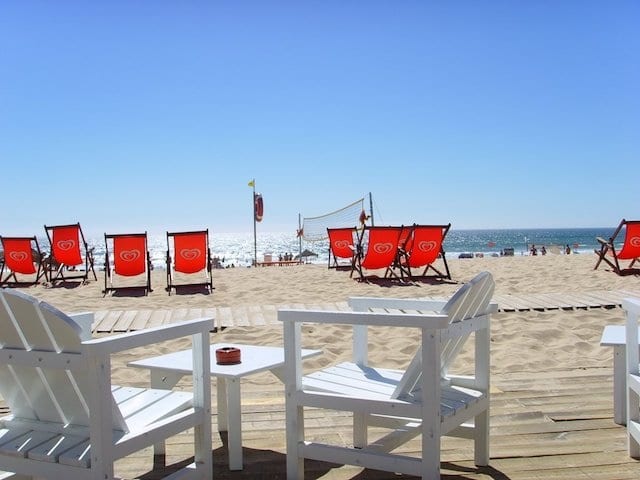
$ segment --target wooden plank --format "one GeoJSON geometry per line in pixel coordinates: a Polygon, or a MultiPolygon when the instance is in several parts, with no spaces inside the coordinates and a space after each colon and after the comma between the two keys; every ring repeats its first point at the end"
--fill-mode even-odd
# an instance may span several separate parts
{"type": "Polygon", "coordinates": [[[171,314],[170,310],[156,310],[151,313],[148,322],[147,327],[149,328],[162,325],[169,322],[171,314]]]}
{"type": "Polygon", "coordinates": [[[120,333],[129,331],[130,327],[139,311],[136,310],[129,310],[123,312],[116,323],[113,327],[112,331],[115,332],[120,333]]]}
{"type": "Polygon", "coordinates": [[[257,305],[247,307],[247,315],[249,323],[254,326],[263,326],[267,324],[263,315],[261,307],[257,305]]]}
{"type": "Polygon", "coordinates": [[[232,311],[230,307],[218,307],[216,315],[217,319],[217,324],[219,328],[226,327],[230,327],[234,326],[234,323],[232,311]]]}
{"type": "Polygon", "coordinates": [[[139,310],[138,313],[133,320],[130,326],[130,330],[141,330],[147,328],[148,323],[151,317],[152,310],[139,310]]]}
{"type": "Polygon", "coordinates": [[[113,328],[122,314],[123,312],[120,310],[113,310],[109,311],[95,328],[95,331],[99,333],[111,333],[113,328]]]}

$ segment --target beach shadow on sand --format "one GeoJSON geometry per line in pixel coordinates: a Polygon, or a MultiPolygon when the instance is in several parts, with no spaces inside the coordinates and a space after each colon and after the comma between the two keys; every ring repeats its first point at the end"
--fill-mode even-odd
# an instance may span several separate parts
{"type": "Polygon", "coordinates": [[[198,294],[205,295],[211,295],[213,292],[209,290],[206,285],[174,285],[172,294],[179,295],[194,295],[198,294]]]}

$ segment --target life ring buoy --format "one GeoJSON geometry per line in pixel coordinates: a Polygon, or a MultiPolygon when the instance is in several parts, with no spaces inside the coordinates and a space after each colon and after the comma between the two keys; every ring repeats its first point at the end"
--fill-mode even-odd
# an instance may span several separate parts
{"type": "Polygon", "coordinates": [[[255,194],[255,203],[254,208],[255,220],[256,222],[260,222],[262,220],[264,211],[263,200],[263,199],[261,194],[255,194]]]}

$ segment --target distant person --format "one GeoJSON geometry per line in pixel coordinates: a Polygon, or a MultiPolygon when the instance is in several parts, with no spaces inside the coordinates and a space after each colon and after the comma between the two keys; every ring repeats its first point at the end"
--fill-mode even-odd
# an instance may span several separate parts
{"type": "Polygon", "coordinates": [[[536,256],[537,254],[537,249],[535,245],[532,245],[530,252],[531,255],[536,256]]]}
{"type": "Polygon", "coordinates": [[[565,252],[567,255],[571,254],[571,249],[569,245],[567,243],[565,250],[565,252]]]}
{"type": "Polygon", "coordinates": [[[546,255],[547,252],[545,247],[544,244],[541,248],[541,255],[546,255]]]}

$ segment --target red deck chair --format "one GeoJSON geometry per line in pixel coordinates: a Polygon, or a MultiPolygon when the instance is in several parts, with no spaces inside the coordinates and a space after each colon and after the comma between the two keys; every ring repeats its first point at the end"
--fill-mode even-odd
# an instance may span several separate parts
{"type": "Polygon", "coordinates": [[[350,227],[346,228],[327,228],[329,243],[329,253],[328,268],[352,268],[352,265],[355,251],[354,238],[355,227],[350,227]],[[339,259],[348,259],[348,265],[339,265],[339,259]]]}
{"type": "Polygon", "coordinates": [[[147,238],[147,232],[132,234],[105,234],[105,287],[103,293],[125,290],[143,290],[145,295],[152,291],[151,286],[151,272],[152,266],[148,249],[147,238]],[[125,277],[132,280],[126,280],[119,277],[125,277]]]}
{"type": "Polygon", "coordinates": [[[3,250],[3,257],[0,269],[0,287],[17,287],[38,284],[43,276],[47,282],[48,278],[47,272],[44,266],[44,257],[42,254],[36,237],[4,237],[0,236],[0,240],[3,250]],[[20,274],[20,280],[16,274],[20,274]]]}
{"type": "Polygon", "coordinates": [[[50,279],[53,285],[57,281],[64,281],[72,279],[82,279],[84,284],[88,281],[89,271],[93,272],[94,280],[98,281],[94,268],[93,248],[89,248],[82,231],[80,223],[75,224],[54,226],[44,226],[48,238],[51,246],[49,261],[50,279]],[[84,265],[84,270],[77,268],[84,265]]]}
{"type": "Polygon", "coordinates": [[[205,286],[209,292],[213,289],[212,276],[212,260],[209,245],[208,229],[203,231],[181,232],[167,232],[167,290],[171,295],[171,290],[177,287],[192,286],[205,286]],[[176,284],[176,273],[182,274],[183,280],[176,284]],[[173,239],[173,250],[170,246],[173,239]]]}
{"type": "Polygon", "coordinates": [[[602,247],[594,252],[598,255],[598,259],[594,269],[597,269],[601,262],[603,261],[612,267],[613,271],[619,275],[637,272],[631,269],[636,261],[640,261],[640,221],[628,221],[623,219],[613,234],[608,240],[598,237],[596,239],[602,247]],[[623,229],[625,230],[624,239],[621,247],[617,250],[614,243],[623,229]],[[631,260],[627,267],[621,268],[619,260],[631,260]]]}
{"type": "Polygon", "coordinates": [[[451,277],[446,258],[443,246],[445,237],[452,224],[447,225],[414,225],[411,229],[411,233],[405,244],[404,253],[400,261],[400,268],[401,274],[407,273],[410,278],[426,277],[429,270],[435,272],[430,276],[443,279],[451,279],[451,277]],[[444,272],[436,268],[434,264],[439,257],[444,265],[444,272]],[[411,269],[419,269],[425,267],[421,275],[414,275],[411,269]]]}
{"type": "Polygon", "coordinates": [[[391,269],[397,257],[399,242],[402,233],[403,227],[385,226],[370,226],[364,228],[358,239],[358,243],[350,276],[357,271],[360,276],[359,280],[365,280],[363,269],[370,270],[385,269],[385,276],[390,273],[396,276],[391,269]]]}

